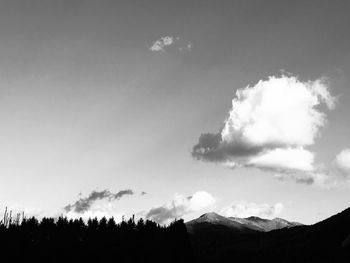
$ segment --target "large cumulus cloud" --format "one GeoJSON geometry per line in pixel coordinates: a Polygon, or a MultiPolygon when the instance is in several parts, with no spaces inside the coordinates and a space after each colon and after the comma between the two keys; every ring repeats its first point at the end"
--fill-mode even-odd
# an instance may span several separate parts
{"type": "Polygon", "coordinates": [[[306,148],[314,144],[315,140],[320,133],[320,129],[326,124],[325,108],[334,109],[335,99],[330,93],[326,80],[321,78],[314,81],[301,81],[297,77],[283,75],[279,77],[272,76],[265,80],[260,80],[255,86],[238,89],[232,101],[232,107],[222,129],[216,134],[207,133],[200,136],[197,144],[193,146],[192,156],[199,160],[221,163],[232,168],[237,167],[254,167],[259,169],[275,171],[279,174],[285,174],[299,182],[312,183],[318,175],[317,168],[314,162],[315,153],[306,148]]]}

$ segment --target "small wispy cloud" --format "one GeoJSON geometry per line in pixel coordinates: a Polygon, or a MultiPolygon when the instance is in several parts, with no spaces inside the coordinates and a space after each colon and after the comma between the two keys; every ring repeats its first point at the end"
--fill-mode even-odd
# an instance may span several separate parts
{"type": "Polygon", "coordinates": [[[350,187],[350,149],[344,149],[339,153],[337,154],[331,166],[328,170],[325,171],[326,175],[323,175],[323,181],[320,182],[327,187],[330,188],[335,188],[350,187]]]}
{"type": "Polygon", "coordinates": [[[135,193],[131,190],[130,189],[122,190],[116,193],[113,193],[106,189],[107,190],[99,191],[93,191],[87,196],[89,197],[81,198],[74,203],[75,204],[70,204],[64,207],[64,209],[67,213],[71,211],[73,211],[76,213],[83,213],[89,210],[94,203],[98,200],[106,200],[110,202],[111,201],[118,200],[124,196],[129,195],[134,195],[135,193]]]}
{"type": "Polygon", "coordinates": [[[181,51],[190,51],[192,48],[193,44],[190,42],[185,41],[183,40],[179,37],[168,36],[164,36],[155,41],[151,47],[149,48],[151,51],[158,52],[165,52],[165,49],[168,47],[173,46],[177,49],[181,51]]]}
{"type": "Polygon", "coordinates": [[[238,202],[240,203],[233,204],[229,206],[222,208],[221,212],[224,216],[231,217],[237,217],[244,218],[252,216],[255,216],[263,218],[267,218],[271,219],[274,218],[282,212],[285,206],[281,203],[277,203],[273,205],[265,204],[259,204],[247,202],[238,202]]]}
{"type": "Polygon", "coordinates": [[[326,168],[324,165],[320,164],[316,171],[312,172],[304,173],[300,172],[296,173],[283,174],[276,174],[275,177],[281,181],[287,181],[291,180],[296,182],[310,185],[313,184],[322,188],[329,189],[350,188],[350,149],[344,149],[338,153],[332,162],[326,168]]]}
{"type": "Polygon", "coordinates": [[[193,195],[189,196],[185,196],[180,194],[175,195],[172,200],[161,206],[155,207],[151,209],[146,213],[145,218],[153,220],[161,224],[165,224],[170,222],[176,218],[180,218],[185,215],[208,207],[214,204],[216,200],[210,193],[203,191],[196,191],[193,195]]]}
{"type": "Polygon", "coordinates": [[[349,173],[350,173],[350,149],[344,149],[337,155],[335,161],[339,168],[349,173]]]}
{"type": "Polygon", "coordinates": [[[174,37],[170,36],[164,36],[166,37],[162,37],[154,42],[154,43],[150,48],[151,51],[164,51],[164,48],[173,44],[174,42],[174,37]]]}
{"type": "Polygon", "coordinates": [[[190,42],[186,44],[186,45],[178,47],[179,50],[182,51],[191,51],[193,46],[194,45],[190,42]]]}

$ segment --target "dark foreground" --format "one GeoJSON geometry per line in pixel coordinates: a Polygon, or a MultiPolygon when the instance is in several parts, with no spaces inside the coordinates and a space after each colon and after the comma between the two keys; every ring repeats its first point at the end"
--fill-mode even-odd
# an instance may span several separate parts
{"type": "Polygon", "coordinates": [[[2,262],[6,259],[12,262],[113,262],[192,262],[190,245],[185,224],[182,219],[175,221],[165,228],[149,220],[146,221],[140,220],[136,223],[132,218],[117,225],[113,219],[108,220],[104,218],[101,220],[94,219],[85,224],[83,220],[70,220],[62,217],[57,220],[50,218],[45,218],[38,222],[36,218],[25,219],[20,223],[10,224],[7,226],[1,225],[0,230],[0,247],[2,262]]]}
{"type": "Polygon", "coordinates": [[[190,232],[194,255],[197,262],[300,262],[350,262],[350,207],[342,212],[316,224],[309,226],[298,226],[265,232],[253,231],[250,229],[245,230],[241,228],[226,227],[219,222],[218,224],[206,223],[199,224],[194,227],[192,226],[190,232]]]}
{"type": "Polygon", "coordinates": [[[57,220],[46,218],[40,221],[34,218],[26,219],[20,222],[8,222],[0,224],[0,249],[2,256],[1,262],[9,261],[14,262],[123,262],[265,262],[350,262],[350,208],[319,223],[309,226],[298,226],[265,232],[254,231],[250,229],[246,231],[243,227],[236,228],[215,222],[208,223],[204,222],[187,229],[183,220],[176,220],[166,228],[148,220],[135,222],[132,218],[117,225],[113,219],[91,220],[86,224],[81,220],[68,220],[62,217],[57,220]]]}

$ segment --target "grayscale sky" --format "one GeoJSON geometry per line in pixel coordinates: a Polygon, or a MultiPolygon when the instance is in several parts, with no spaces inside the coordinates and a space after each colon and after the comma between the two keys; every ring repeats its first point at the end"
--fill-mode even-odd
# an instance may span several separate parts
{"type": "MultiPolygon", "coordinates": [[[[350,118],[350,1],[260,1],[152,0],[148,1],[36,0],[2,0],[0,7],[0,210],[6,206],[37,215],[53,215],[63,213],[74,216],[80,212],[64,210],[67,205],[89,196],[92,191],[110,190],[107,194],[96,196],[87,215],[122,215],[159,216],[160,221],[172,218],[171,209],[177,208],[176,215],[189,219],[209,211],[238,216],[255,215],[269,217],[275,216],[304,223],[314,223],[350,206],[350,154],[349,150],[350,118]],[[295,80],[292,84],[302,88],[320,102],[304,108],[309,114],[312,108],[325,118],[311,132],[311,141],[307,142],[300,139],[310,131],[297,135],[291,132],[294,141],[277,141],[273,138],[253,145],[254,155],[232,155],[237,141],[229,140],[225,159],[217,159],[193,153],[194,146],[199,144],[200,134],[207,133],[219,135],[228,119],[236,92],[248,86],[253,90],[261,79],[265,82],[266,91],[272,84],[271,76],[278,80],[295,80]],[[298,163],[297,169],[288,166],[288,170],[276,163],[275,155],[267,160],[260,157],[282,147],[289,153],[278,155],[281,163],[298,163]],[[318,79],[325,90],[311,90],[318,79]],[[125,196],[117,193],[130,188],[133,193],[125,196]],[[157,214],[157,208],[163,208],[171,215],[157,214]],[[312,152],[313,161],[304,162],[312,152]],[[300,156],[293,151],[295,147],[301,151],[300,156]],[[328,92],[328,100],[323,97],[322,92],[328,92]],[[327,107],[331,100],[335,107],[327,107]],[[297,160],[284,160],[286,156],[297,160]]],[[[295,110],[294,96],[270,97],[274,113],[279,112],[278,119],[291,120],[298,127],[304,127],[291,112],[279,110],[277,101],[286,100],[295,110]]],[[[269,125],[275,130],[278,121],[269,117],[269,125]]],[[[215,155],[222,148],[222,141],[212,149],[215,155]]],[[[238,143],[244,148],[247,140],[238,143]]],[[[298,112],[304,113],[303,105],[298,112]]]]}

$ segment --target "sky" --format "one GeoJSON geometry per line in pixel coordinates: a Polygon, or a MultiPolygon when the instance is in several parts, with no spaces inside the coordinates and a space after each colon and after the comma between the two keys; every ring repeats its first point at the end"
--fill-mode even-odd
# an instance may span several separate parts
{"type": "Polygon", "coordinates": [[[119,219],[133,214],[166,223],[180,216],[188,220],[207,212],[214,211],[223,215],[244,217],[254,215],[268,218],[279,217],[307,224],[318,222],[350,206],[350,113],[350,70],[349,1],[248,1],[164,0],[136,1],[48,0],[3,1],[0,6],[0,211],[6,207],[35,216],[52,216],[63,214],[70,217],[113,216],[119,219]]]}

